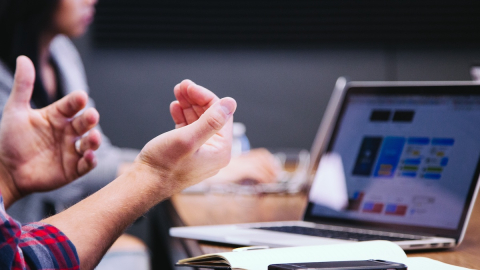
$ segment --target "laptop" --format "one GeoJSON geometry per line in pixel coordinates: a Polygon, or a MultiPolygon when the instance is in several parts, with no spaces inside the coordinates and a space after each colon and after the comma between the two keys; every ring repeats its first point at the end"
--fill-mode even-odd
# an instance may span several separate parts
{"type": "Polygon", "coordinates": [[[479,187],[480,161],[480,85],[472,82],[348,82],[339,77],[311,150],[311,164],[308,175],[311,186],[306,207],[302,221],[293,221],[170,228],[170,236],[247,246],[262,245],[278,247],[331,244],[357,241],[380,240],[393,241],[405,250],[449,248],[459,245],[463,239],[479,187]],[[323,186],[317,183],[337,183],[333,198],[343,198],[341,202],[330,203],[326,196],[318,196],[323,186]],[[331,165],[326,166],[324,160],[330,160],[331,165]],[[326,168],[330,173],[322,172],[326,168]]]}

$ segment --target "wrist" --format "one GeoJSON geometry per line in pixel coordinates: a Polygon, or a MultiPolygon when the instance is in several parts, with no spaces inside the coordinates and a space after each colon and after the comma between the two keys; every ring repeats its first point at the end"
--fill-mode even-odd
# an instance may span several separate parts
{"type": "Polygon", "coordinates": [[[12,176],[9,172],[7,168],[1,160],[0,161],[0,191],[4,201],[4,205],[7,210],[15,201],[16,201],[21,198],[21,194],[16,186],[12,176]]]}
{"type": "Polygon", "coordinates": [[[151,207],[164,200],[172,196],[176,191],[176,181],[173,179],[174,177],[166,171],[155,168],[148,164],[141,161],[135,160],[124,173],[122,176],[125,176],[126,181],[135,183],[135,185],[141,185],[137,187],[142,189],[145,196],[150,202],[151,207]]]}

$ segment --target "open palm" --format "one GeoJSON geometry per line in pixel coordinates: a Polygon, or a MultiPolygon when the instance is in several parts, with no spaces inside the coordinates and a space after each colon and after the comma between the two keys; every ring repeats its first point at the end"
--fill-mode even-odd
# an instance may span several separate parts
{"type": "Polygon", "coordinates": [[[12,193],[20,197],[35,191],[46,191],[60,187],[70,182],[94,168],[96,164],[94,152],[100,145],[100,133],[94,129],[86,136],[81,137],[98,123],[99,116],[97,111],[92,108],[86,110],[78,116],[75,115],[85,107],[88,98],[85,92],[74,92],[45,108],[36,110],[30,108],[30,99],[32,94],[35,75],[33,65],[27,57],[18,57],[17,62],[17,67],[13,89],[8,101],[5,106],[0,126],[0,161],[11,177],[10,187],[14,189],[12,193]],[[76,148],[74,143],[80,139],[80,145],[76,148]]]}

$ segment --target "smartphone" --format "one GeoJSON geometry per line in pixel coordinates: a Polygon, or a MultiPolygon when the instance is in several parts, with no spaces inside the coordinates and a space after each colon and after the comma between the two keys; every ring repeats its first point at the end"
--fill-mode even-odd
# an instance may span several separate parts
{"type": "Polygon", "coordinates": [[[341,261],[319,262],[296,263],[280,264],[272,264],[268,266],[268,270],[318,270],[322,269],[335,270],[407,270],[407,266],[403,264],[399,263],[381,260],[364,260],[360,261],[341,261]]]}

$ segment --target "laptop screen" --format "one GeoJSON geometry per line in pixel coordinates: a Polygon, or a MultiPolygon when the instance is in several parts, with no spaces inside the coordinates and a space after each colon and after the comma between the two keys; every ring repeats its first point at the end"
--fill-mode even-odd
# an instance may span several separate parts
{"type": "MultiPolygon", "coordinates": [[[[389,227],[408,232],[420,232],[441,235],[456,236],[463,226],[479,174],[480,142],[480,86],[474,85],[458,86],[351,87],[347,91],[326,152],[340,156],[341,165],[337,171],[339,181],[345,182],[345,204],[340,208],[334,209],[324,204],[315,203],[315,194],[311,192],[309,206],[306,213],[306,219],[339,222],[377,227],[389,227]]],[[[332,181],[332,179],[317,179],[329,174],[321,174],[320,169],[333,170],[335,166],[319,166],[315,181],[332,181]]]]}

